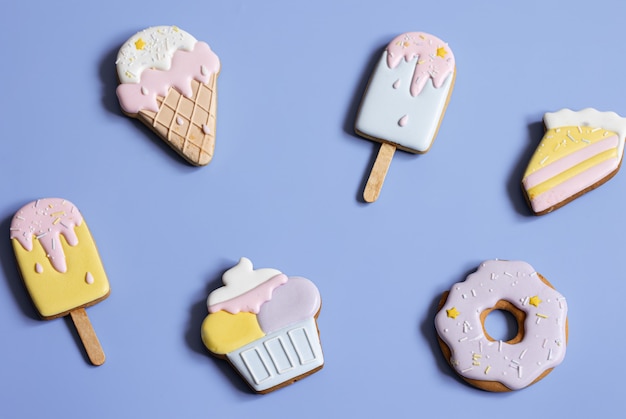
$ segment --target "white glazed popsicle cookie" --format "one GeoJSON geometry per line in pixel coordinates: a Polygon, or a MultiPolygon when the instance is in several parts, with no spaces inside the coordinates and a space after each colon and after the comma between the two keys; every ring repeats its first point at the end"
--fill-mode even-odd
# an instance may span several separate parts
{"type": "Polygon", "coordinates": [[[275,269],[254,269],[249,259],[241,258],[238,264],[224,273],[223,278],[224,286],[213,291],[207,299],[208,315],[203,322],[201,330],[202,340],[209,351],[217,357],[226,358],[256,393],[266,393],[292,383],[321,369],[324,361],[316,320],[321,306],[320,294],[315,285],[307,279],[300,277],[289,277],[275,269]]]}
{"type": "Polygon", "coordinates": [[[70,314],[91,362],[95,365],[101,365],[106,360],[97,337],[86,314],[85,307],[93,305],[108,297],[110,290],[109,283],[93,238],[81,214],[76,206],[67,200],[56,198],[46,198],[31,202],[20,209],[13,218],[10,229],[10,236],[20,273],[37,311],[43,319],[53,319],[70,314]]]}
{"type": "Polygon", "coordinates": [[[413,32],[400,35],[391,41],[383,53],[372,75],[362,101],[355,125],[356,134],[381,143],[381,147],[364,192],[365,202],[372,202],[377,199],[390,163],[396,148],[413,153],[424,153],[429,150],[436,136],[453,88],[456,73],[454,56],[447,43],[432,35],[421,32],[413,32]]]}
{"type": "Polygon", "coordinates": [[[217,80],[220,70],[220,60],[205,42],[198,41],[188,33],[175,26],[158,26],[146,29],[132,36],[120,49],[116,62],[118,77],[121,84],[117,87],[117,95],[124,114],[140,120],[150,128],[191,164],[199,166],[209,164],[214,154],[217,101],[217,80]]]}
{"type": "Polygon", "coordinates": [[[589,191],[603,184],[615,175],[620,167],[623,156],[626,131],[626,119],[613,112],[600,112],[592,108],[587,108],[577,112],[567,109],[544,114],[545,134],[530,161],[522,180],[522,186],[531,209],[537,215],[542,215],[557,209],[589,191]]]}

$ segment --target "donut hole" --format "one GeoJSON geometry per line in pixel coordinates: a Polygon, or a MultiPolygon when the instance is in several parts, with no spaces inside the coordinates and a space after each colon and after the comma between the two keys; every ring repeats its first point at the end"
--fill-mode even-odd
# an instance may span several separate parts
{"type": "Polygon", "coordinates": [[[523,338],[524,334],[524,327],[525,313],[509,302],[501,299],[495,306],[482,312],[480,317],[484,333],[487,339],[491,341],[502,341],[511,344],[519,343],[523,338]]]}

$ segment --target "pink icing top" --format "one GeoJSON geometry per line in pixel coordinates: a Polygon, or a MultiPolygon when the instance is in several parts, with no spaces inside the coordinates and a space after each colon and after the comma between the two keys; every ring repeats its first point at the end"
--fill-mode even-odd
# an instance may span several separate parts
{"type": "Polygon", "coordinates": [[[273,290],[287,282],[288,278],[285,274],[278,274],[249,291],[234,298],[212,305],[208,307],[210,313],[214,313],[223,310],[235,315],[240,312],[244,312],[259,313],[261,305],[272,298],[273,290]]]}
{"type": "Polygon", "coordinates": [[[135,114],[144,109],[158,112],[157,95],[165,97],[170,87],[174,87],[187,97],[192,95],[191,84],[192,79],[205,83],[209,81],[211,75],[220,71],[220,62],[217,56],[206,43],[200,41],[196,43],[192,51],[177,50],[172,59],[170,69],[166,71],[153,69],[147,69],[141,74],[139,83],[121,83],[117,89],[117,95],[123,110],[130,114],[135,114]]]}
{"type": "Polygon", "coordinates": [[[54,268],[61,273],[65,273],[67,269],[66,260],[60,240],[62,234],[70,246],[78,245],[78,239],[74,231],[74,227],[82,225],[83,217],[76,207],[69,201],[58,198],[47,198],[31,202],[20,209],[13,218],[10,229],[10,235],[11,239],[15,238],[27,251],[31,251],[33,247],[33,236],[40,242],[54,268]]]}
{"type": "Polygon", "coordinates": [[[400,35],[391,41],[386,49],[387,53],[387,66],[392,69],[398,66],[402,58],[408,62],[417,57],[416,65],[411,84],[410,91],[411,95],[415,97],[421,92],[429,79],[432,79],[434,87],[439,88],[449,75],[454,71],[455,63],[454,55],[446,43],[440,39],[432,35],[421,32],[413,32],[400,35]]]}

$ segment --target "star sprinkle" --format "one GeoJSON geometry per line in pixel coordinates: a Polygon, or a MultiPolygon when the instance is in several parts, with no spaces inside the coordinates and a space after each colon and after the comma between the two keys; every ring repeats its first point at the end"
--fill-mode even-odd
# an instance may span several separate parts
{"type": "Polygon", "coordinates": [[[445,58],[445,56],[447,53],[446,49],[443,47],[438,47],[437,49],[436,56],[443,58],[445,58]]]}
{"type": "Polygon", "coordinates": [[[446,312],[448,317],[454,319],[461,313],[455,308],[457,307],[452,307],[451,309],[447,309],[446,312]]]}
{"type": "Polygon", "coordinates": [[[538,306],[542,301],[538,296],[534,296],[529,299],[529,304],[534,305],[532,306],[538,307],[538,306]]]}
{"type": "Polygon", "coordinates": [[[134,43],[137,50],[143,50],[146,44],[146,42],[141,38],[140,38],[134,43]]]}

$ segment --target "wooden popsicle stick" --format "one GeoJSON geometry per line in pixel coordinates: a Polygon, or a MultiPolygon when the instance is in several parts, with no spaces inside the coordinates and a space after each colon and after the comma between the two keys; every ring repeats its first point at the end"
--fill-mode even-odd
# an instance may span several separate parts
{"type": "Polygon", "coordinates": [[[85,349],[89,359],[93,365],[99,366],[105,362],[105,355],[91,323],[84,308],[79,308],[70,312],[70,315],[85,349]]]}
{"type": "Polygon", "coordinates": [[[364,190],[363,197],[366,202],[370,203],[376,201],[379,195],[392,159],[396,149],[396,146],[388,143],[382,143],[373,166],[364,190]]]}

